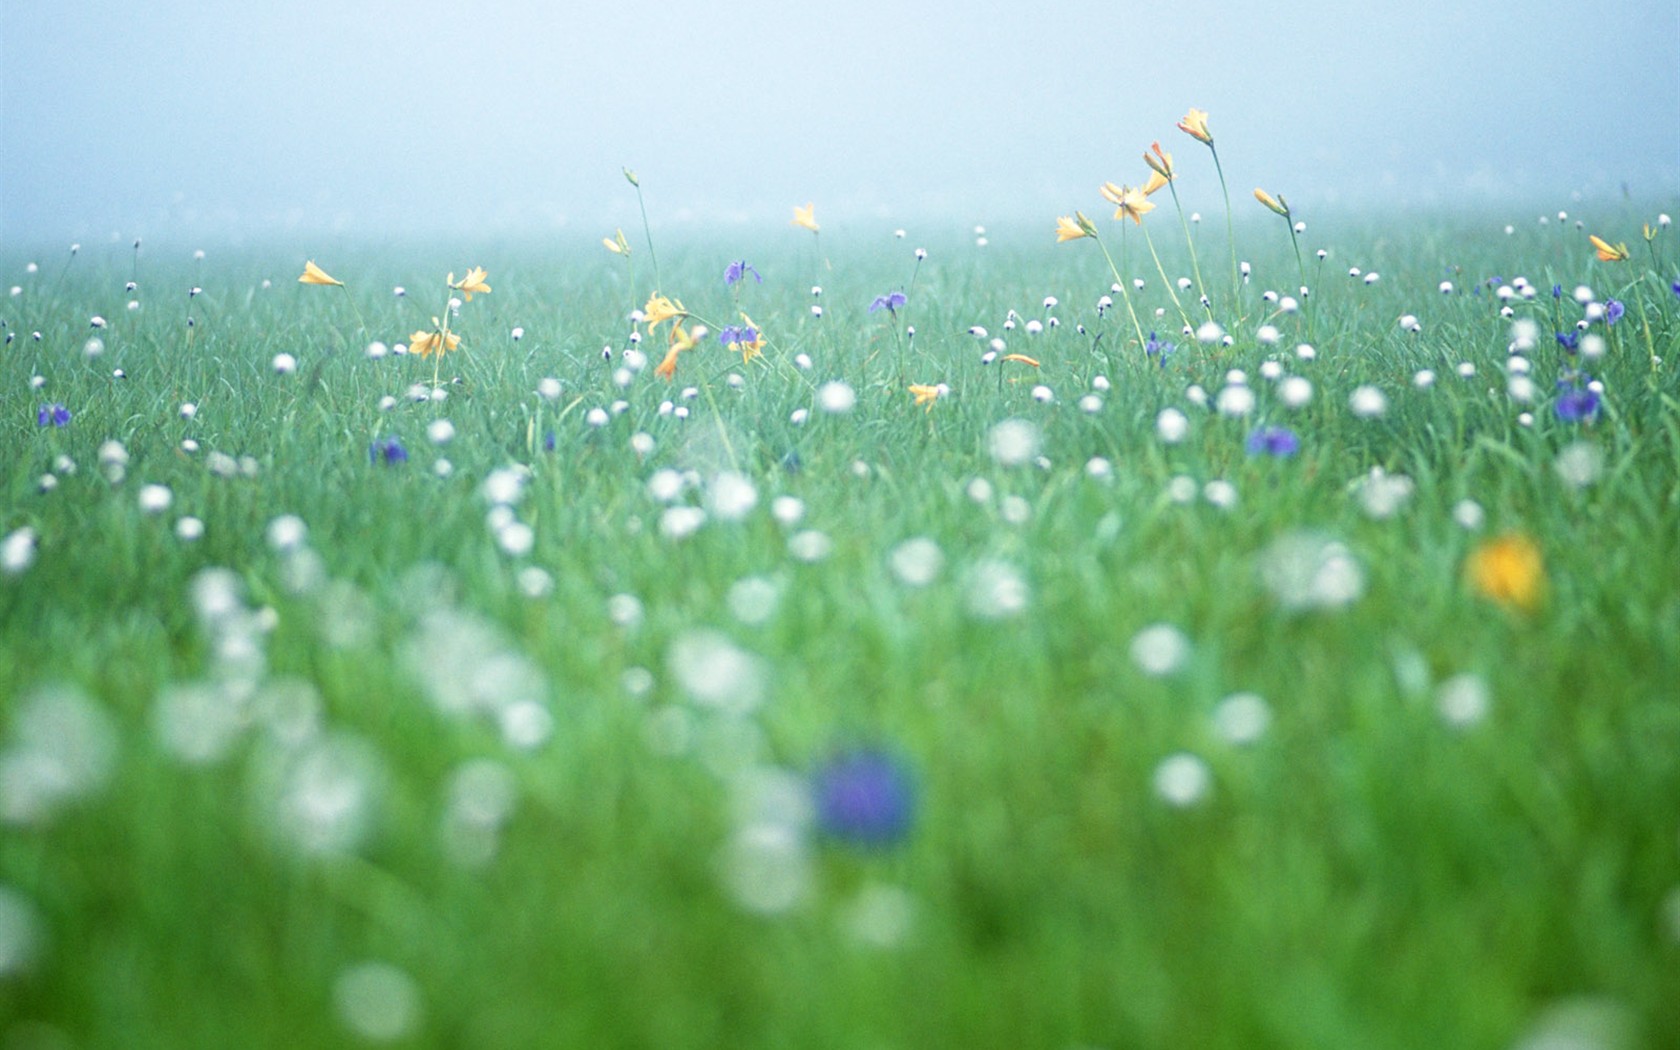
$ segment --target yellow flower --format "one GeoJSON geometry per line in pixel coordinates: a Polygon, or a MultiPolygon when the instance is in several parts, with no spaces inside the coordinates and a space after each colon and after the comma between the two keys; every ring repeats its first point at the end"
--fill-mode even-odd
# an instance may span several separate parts
{"type": "Polygon", "coordinates": [[[1036,368],[1040,366],[1040,362],[1032,357],[1017,353],[1012,353],[1003,356],[1001,360],[1022,363],[1036,368]]]}
{"type": "Polygon", "coordinates": [[[816,233],[820,228],[814,217],[814,203],[809,203],[802,207],[794,206],[794,216],[790,224],[802,227],[816,233]]]}
{"type": "Polygon", "coordinates": [[[409,353],[423,358],[435,354],[439,355],[457,348],[460,340],[458,335],[444,330],[438,318],[433,317],[433,330],[418,330],[410,336],[409,353]]]}
{"type": "Polygon", "coordinates": [[[1160,189],[1168,185],[1170,179],[1157,171],[1152,171],[1148,180],[1141,191],[1145,197],[1151,196],[1160,189]]]}
{"type": "Polygon", "coordinates": [[[915,405],[925,406],[930,413],[934,403],[941,394],[941,385],[912,384],[908,386],[908,391],[913,395],[915,405]]]}
{"type": "Polygon", "coordinates": [[[1212,145],[1213,139],[1208,129],[1207,122],[1208,115],[1206,111],[1191,108],[1188,113],[1177,125],[1179,129],[1206,144],[1212,145]]]}
{"type": "Polygon", "coordinates": [[[1275,213],[1286,218],[1290,216],[1290,211],[1286,203],[1257,187],[1254,191],[1255,198],[1262,204],[1275,213]]]}
{"type": "Polygon", "coordinates": [[[1648,223],[1642,225],[1642,232],[1644,239],[1648,242],[1653,241],[1658,234],[1659,229],[1653,227],[1648,223]]]}
{"type": "Polygon", "coordinates": [[[1074,217],[1064,216],[1057,218],[1056,235],[1058,243],[1091,236],[1093,232],[1088,220],[1081,214],[1076,212],[1074,217]]]}
{"type": "Polygon", "coordinates": [[[1114,219],[1129,217],[1137,224],[1141,226],[1141,216],[1154,209],[1155,205],[1147,201],[1144,193],[1139,189],[1120,186],[1108,181],[1101,189],[1102,196],[1111,203],[1118,205],[1114,219]]]}
{"type": "Polygon", "coordinates": [[[621,229],[617,229],[614,237],[603,237],[602,242],[606,249],[614,253],[628,257],[632,252],[621,229]]]}
{"type": "Polygon", "coordinates": [[[1541,552],[1532,539],[1520,533],[1510,533],[1479,545],[1468,557],[1465,570],[1468,581],[1478,593],[1504,606],[1524,612],[1531,612],[1540,604],[1545,588],[1545,576],[1541,552]]]}
{"type": "Polygon", "coordinates": [[[650,331],[665,320],[684,317],[687,313],[680,300],[676,301],[654,292],[643,309],[644,319],[650,331]]]}
{"type": "Polygon", "coordinates": [[[459,284],[455,282],[453,272],[448,275],[447,282],[450,287],[462,292],[466,301],[470,302],[475,293],[489,294],[492,290],[485,282],[487,271],[482,268],[472,268],[459,284]]]}
{"type": "Polygon", "coordinates": [[[673,379],[679,354],[697,346],[697,340],[678,323],[673,323],[669,343],[668,351],[665,357],[655,370],[655,374],[669,382],[673,379]]]}
{"type": "Polygon", "coordinates": [[[1625,243],[1619,243],[1613,246],[1596,235],[1591,235],[1589,239],[1593,246],[1597,251],[1597,258],[1601,261],[1609,262],[1624,261],[1630,258],[1630,254],[1625,243]]]}
{"type": "Polygon", "coordinates": [[[306,262],[304,273],[298,279],[299,283],[324,286],[344,286],[342,282],[330,276],[311,260],[306,262]]]}
{"type": "Polygon", "coordinates": [[[1170,180],[1176,176],[1171,154],[1162,150],[1158,141],[1152,143],[1150,151],[1144,154],[1143,158],[1148,166],[1165,180],[1170,180]]]}

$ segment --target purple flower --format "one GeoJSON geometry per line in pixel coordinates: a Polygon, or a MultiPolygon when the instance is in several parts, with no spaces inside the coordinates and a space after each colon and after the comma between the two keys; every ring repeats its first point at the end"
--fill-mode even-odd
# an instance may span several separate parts
{"type": "Polygon", "coordinates": [[[762,284],[763,278],[756,269],[743,260],[738,260],[730,263],[726,269],[724,278],[727,286],[732,286],[743,279],[746,274],[751,274],[757,283],[762,284]]]}
{"type": "Polygon", "coordinates": [[[1554,406],[1555,412],[1560,421],[1568,423],[1589,422],[1595,420],[1599,405],[1599,396],[1589,389],[1571,389],[1559,397],[1554,406]]]}
{"type": "Polygon", "coordinates": [[[1159,364],[1164,368],[1167,356],[1176,350],[1176,345],[1170,342],[1166,342],[1158,339],[1155,332],[1151,332],[1149,338],[1144,347],[1147,357],[1159,357],[1159,364]]]}
{"type": "Polygon", "coordinates": [[[891,313],[895,313],[897,308],[904,306],[908,302],[905,293],[895,291],[877,297],[868,309],[871,314],[885,308],[891,313]]]}
{"type": "Polygon", "coordinates": [[[733,326],[727,326],[720,331],[718,337],[721,344],[725,346],[734,346],[738,344],[751,344],[757,341],[758,336],[755,328],[748,326],[733,326]]]}
{"type": "Polygon", "coordinates": [[[72,417],[70,412],[62,403],[53,403],[40,406],[37,415],[37,425],[43,427],[50,425],[56,428],[64,427],[70,422],[72,417]]]}
{"type": "Polygon", "coordinates": [[[1551,288],[1551,296],[1555,299],[1553,300],[1561,299],[1563,292],[1562,286],[1558,283],[1554,283],[1551,288]]]}
{"type": "Polygon", "coordinates": [[[392,437],[386,439],[376,440],[370,447],[370,462],[377,464],[382,463],[388,466],[406,462],[408,458],[408,454],[405,448],[397,438],[392,437]]]}
{"type": "Polygon", "coordinates": [[[1680,280],[1675,280],[1671,285],[1672,290],[1676,296],[1680,296],[1680,280]]]}
{"type": "Polygon", "coordinates": [[[812,785],[818,824],[825,833],[837,839],[867,846],[885,846],[901,840],[909,832],[915,808],[915,790],[908,770],[894,755],[879,749],[861,748],[837,752],[814,775],[812,785]]]}
{"type": "Polygon", "coordinates": [[[1299,449],[1299,440],[1296,434],[1288,428],[1279,426],[1268,426],[1258,428],[1249,435],[1245,445],[1246,451],[1251,455],[1267,455],[1278,458],[1286,458],[1295,454],[1299,449]]]}
{"type": "Polygon", "coordinates": [[[1556,342],[1567,352],[1573,354],[1578,350],[1580,336],[1578,331],[1555,332],[1556,342]]]}
{"type": "Polygon", "coordinates": [[[1605,304],[1605,316],[1606,324],[1612,326],[1618,322],[1625,313],[1625,306],[1621,301],[1612,299],[1605,304]]]}

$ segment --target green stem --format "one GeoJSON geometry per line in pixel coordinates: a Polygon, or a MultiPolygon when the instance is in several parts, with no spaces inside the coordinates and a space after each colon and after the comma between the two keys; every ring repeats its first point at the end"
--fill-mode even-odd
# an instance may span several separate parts
{"type": "Polygon", "coordinates": [[[639,208],[644,227],[644,236],[648,243],[649,253],[655,269],[656,281],[656,291],[662,291],[662,281],[656,253],[651,235],[651,230],[639,181],[633,184],[637,194],[639,208]]]}
{"type": "Polygon", "coordinates": [[[1115,264],[1104,242],[1097,235],[1091,234],[1092,238],[1100,247],[1115,279],[1114,283],[1119,289],[1138,338],[1138,344],[1141,349],[1147,342],[1132,303],[1126,283],[1115,264]]]}
{"type": "Polygon", "coordinates": [[[1191,232],[1173,181],[1168,181],[1168,187],[1175,201],[1175,206],[1185,238],[1199,295],[1210,320],[1214,318],[1211,303],[1199,265],[1199,259],[1191,232]]]}
{"type": "Polygon", "coordinates": [[[1225,205],[1229,246],[1230,250],[1233,296],[1233,304],[1240,302],[1240,284],[1234,236],[1234,226],[1227,182],[1214,145],[1210,140],[1208,145],[1213,158],[1221,185],[1225,205]]]}
{"type": "Polygon", "coordinates": [[[1173,283],[1165,272],[1154,246],[1148,229],[1144,226],[1143,230],[1147,245],[1158,272],[1187,329],[1194,330],[1195,326],[1191,323],[1178,298],[1173,283]]]}

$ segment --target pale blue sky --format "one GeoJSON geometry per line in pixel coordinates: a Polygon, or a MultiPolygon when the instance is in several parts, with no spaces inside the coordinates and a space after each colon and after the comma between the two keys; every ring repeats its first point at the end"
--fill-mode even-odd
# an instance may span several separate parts
{"type": "Polygon", "coordinates": [[[1662,0],[1593,5],[1547,0],[1521,5],[1307,3],[1241,6],[1202,0],[1144,5],[1104,0],[1065,0],[1042,5],[860,2],[808,6],[773,0],[594,3],[347,0],[342,5],[112,0],[9,0],[0,6],[0,242],[50,243],[103,236],[208,239],[333,231],[396,235],[505,231],[593,238],[636,217],[621,165],[640,172],[657,222],[784,220],[794,204],[816,201],[820,219],[1007,221],[1100,207],[1100,181],[1142,181],[1141,153],[1154,138],[1179,155],[1189,193],[1218,210],[1205,154],[1173,126],[1191,104],[1208,110],[1234,194],[1264,184],[1304,209],[1384,202],[1551,206],[1618,196],[1624,181],[1642,199],[1672,199],[1680,189],[1680,83],[1671,48],[1680,35],[1680,4],[1662,0]]]}

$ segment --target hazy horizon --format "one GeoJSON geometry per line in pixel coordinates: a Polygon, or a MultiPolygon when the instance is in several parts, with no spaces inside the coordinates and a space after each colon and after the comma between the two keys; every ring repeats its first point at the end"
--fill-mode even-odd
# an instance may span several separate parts
{"type": "Polygon", "coordinates": [[[1099,215],[1101,181],[1143,181],[1142,151],[1155,139],[1177,155],[1187,207],[1224,214],[1207,151],[1173,126],[1191,105],[1207,109],[1239,214],[1256,184],[1285,194],[1304,211],[1529,204],[1672,199],[1680,190],[1680,74],[1642,40],[1680,39],[1680,6],[1643,0],[1582,16],[1580,6],[1547,0],[1521,13],[1432,3],[1392,10],[1316,2],[1270,11],[1232,10],[1201,0],[1171,9],[1061,2],[1026,13],[1004,4],[901,6],[866,1],[841,10],[799,10],[767,2],[566,7],[534,3],[365,3],[327,12],[264,4],[242,11],[165,0],[149,5],[77,2],[0,10],[0,243],[16,246],[111,238],[243,240],[313,236],[599,235],[641,223],[623,166],[640,173],[656,225],[786,222],[794,205],[815,201],[820,221],[1019,222],[1083,209],[1099,215]]]}

